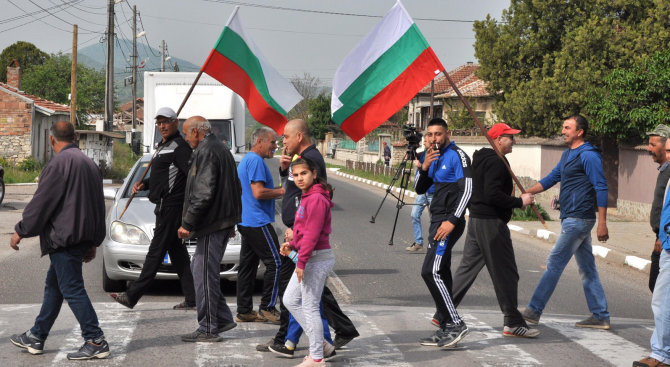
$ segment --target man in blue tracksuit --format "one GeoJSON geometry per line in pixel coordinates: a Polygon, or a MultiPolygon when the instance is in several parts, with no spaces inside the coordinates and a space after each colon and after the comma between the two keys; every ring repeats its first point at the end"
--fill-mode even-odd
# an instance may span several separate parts
{"type": "Polygon", "coordinates": [[[564,120],[562,133],[564,140],[569,149],[563,152],[561,159],[551,173],[526,191],[532,194],[537,194],[550,188],[560,181],[561,232],[547,259],[546,270],[539,283],[527,308],[523,310],[522,315],[527,321],[537,324],[544,309],[556,286],[565,267],[574,254],[581,275],[588,306],[592,316],[574,325],[578,327],[605,329],[610,329],[610,316],[604,291],[599,276],[592,251],[591,231],[596,222],[596,209],[594,203],[597,203],[598,219],[597,235],[599,241],[604,242],[609,239],[606,221],[606,215],[608,196],[608,187],[604,175],[600,150],[583,140],[589,127],[586,118],[580,115],[573,115],[564,120]]]}
{"type": "Polygon", "coordinates": [[[421,344],[446,348],[453,348],[468,332],[468,328],[458,314],[452,300],[451,251],[465,229],[465,214],[472,192],[472,180],[470,172],[470,158],[454,143],[449,141],[450,132],[445,121],[438,117],[429,122],[424,139],[428,143],[415,191],[420,195],[425,194],[434,183],[435,189],[434,197],[430,206],[431,220],[428,239],[429,243],[421,274],[435,301],[438,312],[442,315],[439,329],[430,337],[421,340],[421,344]]]}

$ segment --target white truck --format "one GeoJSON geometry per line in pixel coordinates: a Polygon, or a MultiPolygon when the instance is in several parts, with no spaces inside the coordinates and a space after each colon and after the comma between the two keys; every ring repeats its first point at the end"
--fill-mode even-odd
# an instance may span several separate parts
{"type": "MultiPolygon", "coordinates": [[[[179,115],[179,131],[182,132],[183,121],[192,116],[198,115],[207,118],[212,126],[212,131],[220,140],[225,142],[236,156],[236,162],[240,159],[238,154],[243,154],[245,150],[245,104],[244,100],[228,88],[206,74],[202,74],[189,99],[179,115]]],[[[160,107],[169,107],[177,111],[198,73],[194,72],[144,72],[144,119],[143,144],[146,152],[153,154],[158,144],[162,139],[155,125],[155,115],[160,107]]]]}

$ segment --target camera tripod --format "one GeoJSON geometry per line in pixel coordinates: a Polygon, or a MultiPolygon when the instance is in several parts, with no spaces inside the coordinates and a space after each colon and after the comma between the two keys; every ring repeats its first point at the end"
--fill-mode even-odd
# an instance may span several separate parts
{"type": "Polygon", "coordinates": [[[386,190],[386,193],[375,215],[371,218],[370,223],[374,224],[379,213],[385,201],[389,194],[397,199],[396,208],[396,214],[392,233],[388,245],[392,246],[400,209],[406,205],[427,205],[425,204],[408,204],[404,201],[406,192],[410,179],[413,161],[416,159],[416,145],[410,144],[404,157],[396,171],[390,184],[386,190]],[[399,185],[400,191],[397,196],[393,191],[393,187],[398,180],[400,178],[400,183],[399,185]]]}

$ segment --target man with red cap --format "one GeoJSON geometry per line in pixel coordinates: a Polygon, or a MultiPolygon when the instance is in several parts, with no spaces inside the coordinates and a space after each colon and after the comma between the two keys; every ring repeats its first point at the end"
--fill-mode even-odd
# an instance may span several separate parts
{"type": "MultiPolygon", "coordinates": [[[[467,230],[462,259],[454,274],[453,287],[453,305],[458,306],[484,266],[489,272],[500,308],[504,315],[504,336],[532,338],[539,335],[539,330],[529,328],[519,310],[517,297],[519,276],[516,264],[510,232],[507,226],[514,208],[523,208],[534,202],[534,195],[527,193],[517,197],[512,196],[513,188],[512,178],[503,161],[492,148],[484,148],[474,152],[472,167],[472,196],[469,207],[470,218],[467,230]]],[[[488,133],[494,144],[503,156],[512,152],[516,134],[521,132],[502,122],[491,126],[488,133]]]]}

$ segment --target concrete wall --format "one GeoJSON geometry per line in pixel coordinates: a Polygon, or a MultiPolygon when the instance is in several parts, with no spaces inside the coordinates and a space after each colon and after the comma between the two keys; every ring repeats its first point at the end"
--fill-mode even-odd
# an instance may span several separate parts
{"type": "Polygon", "coordinates": [[[566,149],[568,147],[558,146],[543,146],[541,158],[541,163],[540,176],[543,177],[547,176],[556,166],[560,160],[562,154],[566,149]]]}
{"type": "Polygon", "coordinates": [[[36,112],[35,119],[32,125],[31,138],[31,155],[41,162],[47,162],[53,154],[49,138],[50,133],[49,130],[54,123],[64,120],[69,120],[69,116],[60,114],[48,116],[36,112]]]}
{"type": "MultiPolygon", "coordinates": [[[[541,175],[542,155],[542,151],[547,147],[542,145],[532,144],[518,144],[514,146],[512,153],[506,156],[514,173],[518,176],[528,177],[532,179],[538,180],[544,176],[541,175]]],[[[490,146],[487,142],[481,142],[473,143],[464,141],[459,142],[457,137],[452,137],[456,143],[472,160],[475,151],[490,146]]]]}
{"type": "Polygon", "coordinates": [[[620,148],[619,153],[619,199],[622,200],[642,203],[651,204],[653,199],[653,194],[658,174],[658,166],[648,154],[646,151],[620,148]]]}

